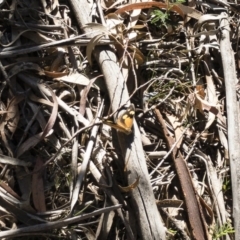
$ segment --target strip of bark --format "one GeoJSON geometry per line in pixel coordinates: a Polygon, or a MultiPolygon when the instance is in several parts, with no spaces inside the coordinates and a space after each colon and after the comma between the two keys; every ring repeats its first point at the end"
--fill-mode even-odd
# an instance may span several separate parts
{"type": "MultiPolygon", "coordinates": [[[[189,220],[189,224],[191,228],[192,238],[196,240],[204,240],[208,239],[207,229],[202,212],[200,203],[198,198],[197,193],[193,185],[190,173],[182,155],[176,146],[171,153],[172,160],[173,160],[177,175],[179,179],[182,191],[184,198],[189,220]]],[[[175,141],[169,134],[164,120],[159,110],[155,108],[155,113],[160,124],[165,137],[167,142],[168,148],[172,149],[175,141]]]]}

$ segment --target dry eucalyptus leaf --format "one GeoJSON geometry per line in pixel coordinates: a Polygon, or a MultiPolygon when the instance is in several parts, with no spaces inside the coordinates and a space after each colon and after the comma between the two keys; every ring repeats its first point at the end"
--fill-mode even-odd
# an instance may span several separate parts
{"type": "Polygon", "coordinates": [[[97,35],[91,39],[91,40],[87,46],[87,51],[86,49],[87,54],[87,58],[90,65],[92,65],[92,53],[94,49],[97,44],[101,39],[101,38],[105,36],[107,34],[101,34],[97,35]]]}
{"type": "Polygon", "coordinates": [[[84,75],[77,72],[71,72],[70,74],[55,78],[52,80],[62,81],[68,83],[76,84],[79,85],[86,86],[88,85],[90,81],[89,78],[88,78],[84,75]]]}
{"type": "Polygon", "coordinates": [[[34,206],[38,212],[45,212],[46,210],[45,200],[44,191],[43,177],[42,176],[43,162],[41,158],[39,157],[38,157],[33,171],[32,182],[32,195],[34,206]]]}
{"type": "Polygon", "coordinates": [[[7,111],[5,119],[6,123],[6,127],[13,133],[15,132],[18,126],[19,118],[20,118],[19,113],[19,108],[18,104],[25,98],[22,96],[16,96],[18,97],[13,97],[10,101],[7,108],[7,111]]]}
{"type": "MultiPolygon", "coordinates": [[[[170,4],[158,2],[151,1],[153,2],[148,2],[136,3],[125,5],[116,11],[115,13],[118,14],[128,11],[130,11],[138,9],[143,9],[147,8],[158,7],[164,9],[168,9],[170,4]]],[[[202,16],[202,13],[190,7],[185,6],[181,4],[175,4],[171,6],[170,7],[170,11],[172,11],[176,12],[183,18],[186,16],[191,17],[197,19],[202,16]]]]}

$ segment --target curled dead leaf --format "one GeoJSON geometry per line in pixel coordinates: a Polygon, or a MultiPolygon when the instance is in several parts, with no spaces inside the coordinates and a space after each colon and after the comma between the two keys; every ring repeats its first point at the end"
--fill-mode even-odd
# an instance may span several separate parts
{"type": "Polygon", "coordinates": [[[144,9],[148,8],[157,7],[161,9],[168,9],[177,13],[183,18],[186,16],[191,17],[195,19],[199,19],[202,15],[202,13],[190,7],[182,5],[183,4],[176,4],[169,7],[169,5],[168,3],[164,3],[151,1],[152,2],[144,2],[138,3],[128,4],[122,7],[115,12],[117,14],[124,13],[122,12],[130,11],[138,9],[144,9]]]}

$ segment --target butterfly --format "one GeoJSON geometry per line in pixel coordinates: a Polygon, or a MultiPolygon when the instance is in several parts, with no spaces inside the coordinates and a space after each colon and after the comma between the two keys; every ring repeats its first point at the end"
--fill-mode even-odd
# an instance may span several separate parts
{"type": "Polygon", "coordinates": [[[128,135],[132,132],[133,120],[134,120],[135,112],[135,108],[133,104],[132,104],[117,118],[118,119],[114,122],[110,120],[107,120],[103,119],[103,123],[110,126],[115,129],[128,135]]]}

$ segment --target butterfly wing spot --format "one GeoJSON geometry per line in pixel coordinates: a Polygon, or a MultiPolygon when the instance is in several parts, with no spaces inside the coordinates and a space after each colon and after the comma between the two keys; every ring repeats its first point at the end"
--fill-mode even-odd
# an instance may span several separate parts
{"type": "Polygon", "coordinates": [[[133,118],[135,114],[135,111],[131,110],[129,113],[129,117],[130,116],[133,118]]]}

